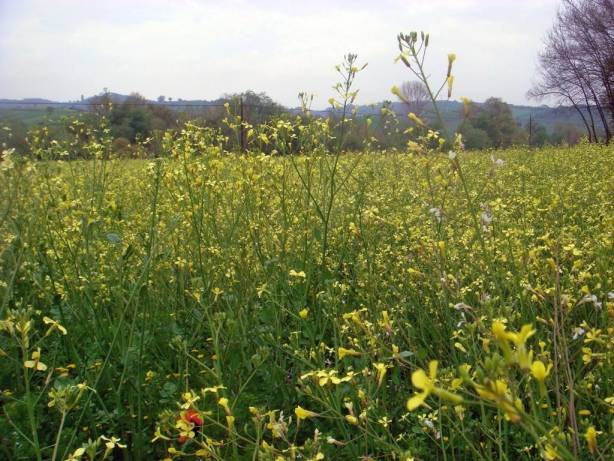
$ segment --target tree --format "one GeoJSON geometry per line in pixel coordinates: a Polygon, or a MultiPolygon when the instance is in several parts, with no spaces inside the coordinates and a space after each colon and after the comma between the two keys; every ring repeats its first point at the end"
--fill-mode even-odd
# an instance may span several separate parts
{"type": "Polygon", "coordinates": [[[257,93],[251,90],[248,90],[241,93],[229,94],[224,95],[219,102],[229,102],[234,113],[239,114],[240,110],[240,103],[242,100],[244,119],[251,124],[257,124],[265,122],[275,116],[283,114],[286,110],[283,106],[277,103],[269,96],[265,92],[257,93]]]}
{"type": "Polygon", "coordinates": [[[109,116],[112,109],[113,103],[110,93],[106,87],[101,94],[90,99],[89,104],[89,111],[93,113],[96,117],[109,116]]]}
{"type": "Polygon", "coordinates": [[[468,127],[463,126],[461,131],[478,138],[480,143],[484,142],[483,134],[472,131],[477,129],[482,130],[488,136],[492,147],[501,148],[507,147],[525,142],[525,136],[524,132],[518,125],[508,104],[497,98],[489,98],[480,107],[470,102],[470,109],[464,125],[470,124],[468,127]]]}
{"type": "Polygon", "coordinates": [[[601,124],[606,144],[611,139],[614,122],[614,0],[563,0],[552,29],[546,38],[544,51],[540,52],[538,70],[539,80],[529,92],[529,96],[537,99],[550,98],[561,104],[571,104],[580,115],[586,128],[589,141],[598,141],[600,131],[597,127],[601,124]]]}
{"type": "Polygon", "coordinates": [[[110,125],[114,138],[124,138],[132,143],[139,139],[147,138],[152,136],[154,130],[163,130],[169,128],[175,124],[175,119],[174,115],[167,107],[150,103],[141,95],[137,93],[132,93],[124,102],[113,106],[109,115],[110,125]]]}
{"type": "Polygon", "coordinates": [[[463,137],[464,146],[468,149],[485,149],[493,146],[493,144],[487,132],[481,128],[477,128],[472,125],[471,121],[466,121],[459,130],[463,137]]]}
{"type": "Polygon", "coordinates": [[[582,136],[582,134],[577,127],[571,124],[567,123],[559,123],[554,126],[553,131],[550,138],[553,144],[563,144],[572,145],[577,144],[582,136]]]}
{"type": "Polygon", "coordinates": [[[28,134],[28,128],[22,120],[14,116],[10,116],[2,114],[0,117],[0,151],[4,148],[15,148],[19,154],[28,152],[28,144],[27,140],[28,134]]]}
{"type": "Polygon", "coordinates": [[[530,120],[527,124],[525,128],[529,134],[529,145],[532,146],[542,147],[543,146],[550,141],[550,138],[547,131],[545,127],[533,120],[530,120]]]}
{"type": "Polygon", "coordinates": [[[405,81],[400,88],[400,93],[398,96],[399,100],[403,103],[407,113],[413,113],[422,119],[425,115],[425,112],[429,102],[430,102],[428,90],[422,81],[405,81]]]}

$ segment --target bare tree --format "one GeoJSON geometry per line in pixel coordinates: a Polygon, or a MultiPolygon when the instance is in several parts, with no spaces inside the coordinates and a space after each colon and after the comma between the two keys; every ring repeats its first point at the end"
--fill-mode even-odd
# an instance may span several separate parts
{"type": "Polygon", "coordinates": [[[601,125],[606,143],[611,139],[614,126],[614,0],[563,0],[555,20],[555,24],[545,40],[545,49],[539,56],[539,81],[529,93],[530,97],[541,99],[550,98],[562,104],[571,104],[579,113],[583,121],[590,140],[598,140],[600,131],[597,125],[601,125]]]}
{"type": "Polygon", "coordinates": [[[539,73],[540,81],[528,92],[529,96],[538,99],[548,98],[562,105],[571,104],[579,114],[585,126],[590,141],[597,140],[597,134],[593,114],[595,101],[591,96],[591,84],[573,58],[573,51],[569,45],[567,35],[561,24],[557,23],[548,36],[546,42],[546,49],[539,55],[539,73]]]}
{"type": "Polygon", "coordinates": [[[406,81],[401,85],[399,97],[405,108],[407,113],[412,113],[422,118],[425,114],[426,109],[430,100],[428,90],[422,82],[418,81],[406,81]]]}
{"type": "Polygon", "coordinates": [[[89,99],[88,106],[89,111],[93,113],[99,117],[105,116],[109,116],[112,106],[112,101],[111,94],[106,87],[100,94],[89,99]]]}

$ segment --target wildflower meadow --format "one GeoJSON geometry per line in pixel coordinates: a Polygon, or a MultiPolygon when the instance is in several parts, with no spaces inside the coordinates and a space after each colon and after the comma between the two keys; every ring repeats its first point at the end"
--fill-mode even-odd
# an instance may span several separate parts
{"type": "MultiPolygon", "coordinates": [[[[302,115],[251,127],[227,106],[228,137],[217,129],[190,123],[164,134],[158,158],[120,158],[104,119],[95,127],[72,121],[68,139],[52,139],[45,127],[30,132],[28,153],[4,149],[0,170],[0,458],[8,460],[400,460],[614,460],[614,149],[584,140],[576,146],[464,151],[462,137],[431,128],[412,112],[407,150],[383,149],[368,137],[363,149],[349,152],[342,143],[354,117],[355,78],[364,68],[353,54],[337,69],[342,77],[330,104],[342,115],[336,119],[310,117],[306,107],[302,115]],[[243,139],[243,152],[227,148],[233,136],[243,139]]],[[[418,77],[429,35],[399,35],[400,58],[418,77]]],[[[448,72],[439,91],[452,91],[454,54],[448,57],[448,72]]]]}
{"type": "Polygon", "coordinates": [[[36,162],[6,158],[2,164],[2,280],[0,444],[4,459],[540,459],[610,459],[613,453],[612,421],[614,417],[613,156],[610,148],[584,144],[574,148],[500,151],[495,158],[483,153],[423,156],[371,152],[341,155],[333,175],[331,158],[324,156],[279,157],[256,154],[230,157],[204,142],[202,131],[189,127],[169,146],[171,157],[153,161],[105,159],[105,141],[91,143],[92,160],[36,162]]]}

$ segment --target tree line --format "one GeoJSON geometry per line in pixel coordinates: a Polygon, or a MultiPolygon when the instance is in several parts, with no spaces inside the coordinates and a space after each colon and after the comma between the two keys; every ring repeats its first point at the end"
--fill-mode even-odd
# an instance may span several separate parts
{"type": "MultiPolygon", "coordinates": [[[[116,153],[123,156],[141,155],[143,145],[152,156],[160,152],[162,139],[167,130],[178,131],[188,122],[215,129],[228,139],[228,149],[240,149],[241,139],[234,143],[232,130],[228,125],[228,115],[240,116],[242,110],[242,120],[252,126],[280,121],[292,121],[311,112],[308,107],[300,111],[290,110],[274,102],[267,94],[247,91],[237,94],[225,95],[209,107],[196,106],[179,110],[169,105],[149,101],[135,92],[120,102],[114,102],[110,94],[104,93],[89,100],[87,110],[77,116],[80,126],[97,127],[104,120],[113,140],[113,148],[116,153]]],[[[528,145],[538,147],[545,145],[576,144],[583,134],[575,125],[563,122],[557,124],[551,132],[534,120],[523,125],[515,118],[509,105],[498,98],[490,98],[482,104],[465,101],[459,114],[446,114],[446,123],[454,123],[448,129],[462,133],[466,149],[506,148],[515,145],[528,145]]],[[[348,150],[359,150],[369,146],[380,149],[404,149],[409,139],[419,134],[411,131],[412,123],[408,116],[411,112],[426,121],[430,129],[437,130],[442,128],[429,111],[429,105],[419,97],[420,89],[413,82],[402,86],[404,90],[413,87],[413,93],[408,94],[402,106],[393,108],[392,101],[386,101],[370,115],[351,114],[351,123],[347,124],[344,145],[348,150]]],[[[32,130],[39,130],[43,124],[49,139],[66,139],[73,136],[74,117],[56,118],[52,111],[45,122],[28,128],[23,121],[12,119],[0,119],[0,125],[11,127],[10,131],[0,130],[0,142],[21,152],[27,152],[32,130]]],[[[331,126],[335,126],[339,114],[332,111],[319,117],[329,120],[331,126]]]]}

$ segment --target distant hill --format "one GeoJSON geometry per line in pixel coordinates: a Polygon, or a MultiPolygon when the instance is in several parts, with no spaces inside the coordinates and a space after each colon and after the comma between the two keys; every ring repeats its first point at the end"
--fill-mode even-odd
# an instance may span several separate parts
{"type": "MultiPolygon", "coordinates": [[[[582,119],[578,113],[573,107],[567,106],[551,107],[546,105],[536,106],[529,106],[508,104],[517,122],[524,128],[528,123],[531,116],[533,123],[537,123],[545,127],[548,132],[552,132],[555,126],[560,123],[570,124],[576,127],[582,131],[585,129],[582,119]]],[[[451,100],[440,100],[438,103],[443,120],[448,129],[454,130],[458,127],[462,120],[463,108],[463,102],[451,100]]],[[[382,102],[377,104],[357,106],[357,114],[361,116],[379,116],[382,106],[382,102]]],[[[391,109],[399,116],[405,117],[406,113],[406,109],[402,102],[392,102],[391,109]]],[[[327,110],[312,111],[313,115],[324,116],[329,115],[333,109],[325,109],[327,110]]],[[[431,110],[426,117],[434,120],[434,114],[431,110]]],[[[473,102],[476,106],[480,107],[483,103],[473,102]]]]}
{"type": "MultiPolygon", "coordinates": [[[[87,111],[89,107],[97,96],[93,96],[77,101],[58,102],[41,98],[11,99],[0,99],[0,117],[8,117],[21,120],[26,124],[39,123],[45,119],[87,111]]],[[[569,106],[551,107],[545,105],[539,106],[529,106],[509,104],[513,114],[519,124],[526,126],[530,117],[551,132],[556,124],[563,123],[570,124],[584,131],[584,125],[576,110],[569,106]]],[[[441,100],[439,105],[444,122],[449,129],[455,129],[461,121],[463,104],[458,101],[441,100]]],[[[146,100],[150,104],[163,106],[170,109],[180,111],[196,106],[216,106],[221,104],[224,100],[171,100],[167,99],[161,102],[154,100],[146,100]]],[[[381,110],[382,103],[356,106],[358,115],[365,116],[369,115],[378,116],[381,110]]],[[[117,104],[123,103],[129,96],[117,93],[109,93],[112,101],[117,104]]],[[[405,110],[403,104],[399,102],[393,102],[391,109],[401,116],[405,116],[405,110]]],[[[315,116],[327,116],[331,114],[331,109],[311,111],[315,116]]],[[[295,113],[299,111],[298,107],[288,110],[295,113]]],[[[482,103],[474,103],[478,106],[482,103]]]]}

